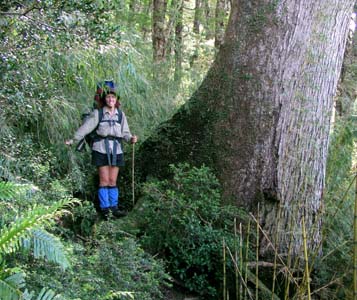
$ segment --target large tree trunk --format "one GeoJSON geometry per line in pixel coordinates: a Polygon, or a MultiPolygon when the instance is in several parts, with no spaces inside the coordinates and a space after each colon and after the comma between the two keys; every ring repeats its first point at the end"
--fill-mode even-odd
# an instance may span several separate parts
{"type": "Polygon", "coordinates": [[[320,213],[322,202],[330,121],[334,95],[341,68],[348,26],[354,0],[308,0],[276,1],[258,0],[254,1],[232,1],[232,10],[224,42],[210,71],[201,86],[186,105],[152,137],[143,144],[140,156],[144,175],[167,175],[167,164],[186,161],[196,165],[204,163],[214,168],[223,186],[225,199],[254,212],[259,202],[265,216],[261,221],[267,231],[272,233],[280,223],[278,240],[281,250],[286,250],[290,240],[294,242],[293,251],[299,254],[302,241],[301,226],[303,216],[310,235],[309,244],[315,246],[320,244],[320,213]]]}

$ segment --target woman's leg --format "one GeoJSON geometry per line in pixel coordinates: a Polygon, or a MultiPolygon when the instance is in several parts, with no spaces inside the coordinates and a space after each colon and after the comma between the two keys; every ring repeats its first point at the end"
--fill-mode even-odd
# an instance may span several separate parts
{"type": "Polygon", "coordinates": [[[109,200],[111,209],[117,209],[118,207],[119,191],[117,186],[116,186],[118,174],[119,172],[119,167],[111,166],[109,168],[109,185],[108,183],[109,200]]]}
{"type": "Polygon", "coordinates": [[[99,178],[99,186],[101,187],[105,187],[110,185],[110,166],[101,166],[98,168],[99,178]]]}
{"type": "Polygon", "coordinates": [[[110,169],[109,181],[110,181],[108,189],[109,195],[110,208],[112,212],[112,214],[116,217],[122,217],[126,215],[126,212],[118,210],[119,194],[119,190],[116,184],[119,171],[119,167],[115,167],[111,166],[110,169]]]}
{"type": "Polygon", "coordinates": [[[109,170],[108,186],[116,186],[118,174],[119,174],[119,167],[113,166],[108,166],[109,170]]]}

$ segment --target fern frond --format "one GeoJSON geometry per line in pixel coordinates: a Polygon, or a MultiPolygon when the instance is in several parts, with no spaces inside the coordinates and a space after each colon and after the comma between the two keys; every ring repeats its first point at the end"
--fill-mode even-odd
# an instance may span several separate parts
{"type": "Polygon", "coordinates": [[[31,293],[26,289],[23,293],[22,296],[23,300],[32,300],[33,295],[35,294],[33,290],[31,293]]]}
{"type": "Polygon", "coordinates": [[[26,288],[22,295],[23,299],[24,300],[32,300],[34,295],[34,292],[33,291],[29,292],[26,288]]]}
{"type": "MultiPolygon", "coordinates": [[[[66,298],[59,294],[56,295],[51,289],[46,288],[42,288],[42,289],[36,299],[37,300],[66,300],[66,298]]],[[[29,293],[28,290],[25,290],[25,291],[22,296],[23,296],[23,300],[33,300],[34,294],[34,292],[29,293]]]]}
{"type": "Polygon", "coordinates": [[[22,272],[17,272],[10,276],[5,279],[6,282],[12,286],[17,288],[19,289],[24,287],[26,283],[25,280],[25,274],[22,272]]]}
{"type": "Polygon", "coordinates": [[[0,181],[0,200],[5,200],[11,198],[13,198],[16,194],[18,190],[18,187],[14,184],[10,182],[8,182],[0,181]]]}
{"type": "Polygon", "coordinates": [[[59,294],[57,296],[52,290],[47,288],[43,288],[40,293],[36,299],[37,300],[65,300],[65,298],[59,294]]]}
{"type": "Polygon", "coordinates": [[[69,260],[67,259],[63,244],[61,242],[58,238],[46,231],[40,228],[36,228],[31,231],[31,239],[22,238],[22,248],[29,249],[33,248],[33,253],[35,258],[43,258],[51,262],[57,263],[64,270],[70,266],[69,260]]]}
{"type": "Polygon", "coordinates": [[[37,207],[30,211],[23,217],[16,220],[8,226],[3,227],[0,232],[0,253],[11,253],[19,250],[21,238],[29,239],[30,234],[30,230],[40,225],[44,225],[49,223],[55,218],[61,215],[66,212],[65,207],[66,207],[78,201],[71,199],[65,199],[55,203],[49,207],[37,207]]]}
{"type": "Polygon", "coordinates": [[[5,300],[20,300],[21,298],[21,292],[6,281],[0,280],[0,299],[5,300]]]}

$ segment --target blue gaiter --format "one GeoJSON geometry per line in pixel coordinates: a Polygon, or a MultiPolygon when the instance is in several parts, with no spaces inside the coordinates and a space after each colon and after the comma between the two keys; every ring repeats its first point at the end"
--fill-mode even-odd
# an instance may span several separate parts
{"type": "Polygon", "coordinates": [[[114,187],[108,187],[109,201],[109,206],[112,207],[117,207],[118,205],[119,194],[119,190],[116,186],[114,187]]]}
{"type": "Polygon", "coordinates": [[[99,187],[98,192],[99,202],[101,210],[102,209],[108,208],[110,207],[109,198],[108,188],[106,187],[99,187]]]}

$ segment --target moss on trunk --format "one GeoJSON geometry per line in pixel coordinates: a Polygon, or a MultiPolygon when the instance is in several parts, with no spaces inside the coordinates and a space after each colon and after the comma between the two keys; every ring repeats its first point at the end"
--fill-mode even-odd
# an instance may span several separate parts
{"type": "Polygon", "coordinates": [[[300,221],[304,215],[307,229],[311,233],[309,245],[319,245],[320,217],[327,153],[330,119],[335,91],[341,67],[350,15],[354,1],[322,0],[317,1],[297,0],[288,2],[282,1],[262,1],[234,3],[223,46],[205,80],[187,104],[176,113],[172,119],[161,125],[157,132],[144,143],[139,152],[139,165],[143,181],[149,176],[168,177],[168,164],[182,162],[198,166],[204,163],[213,169],[222,183],[225,200],[253,211],[259,201],[265,208],[265,218],[282,219],[280,229],[273,228],[277,223],[261,221],[271,227],[267,231],[279,230],[278,243],[285,248],[291,239],[295,240],[294,252],[298,253],[302,243],[300,221]],[[291,224],[295,224],[293,237],[287,235],[291,224]],[[264,10],[264,18],[257,20],[264,10]],[[281,204],[282,210],[275,209],[281,204]]]}

